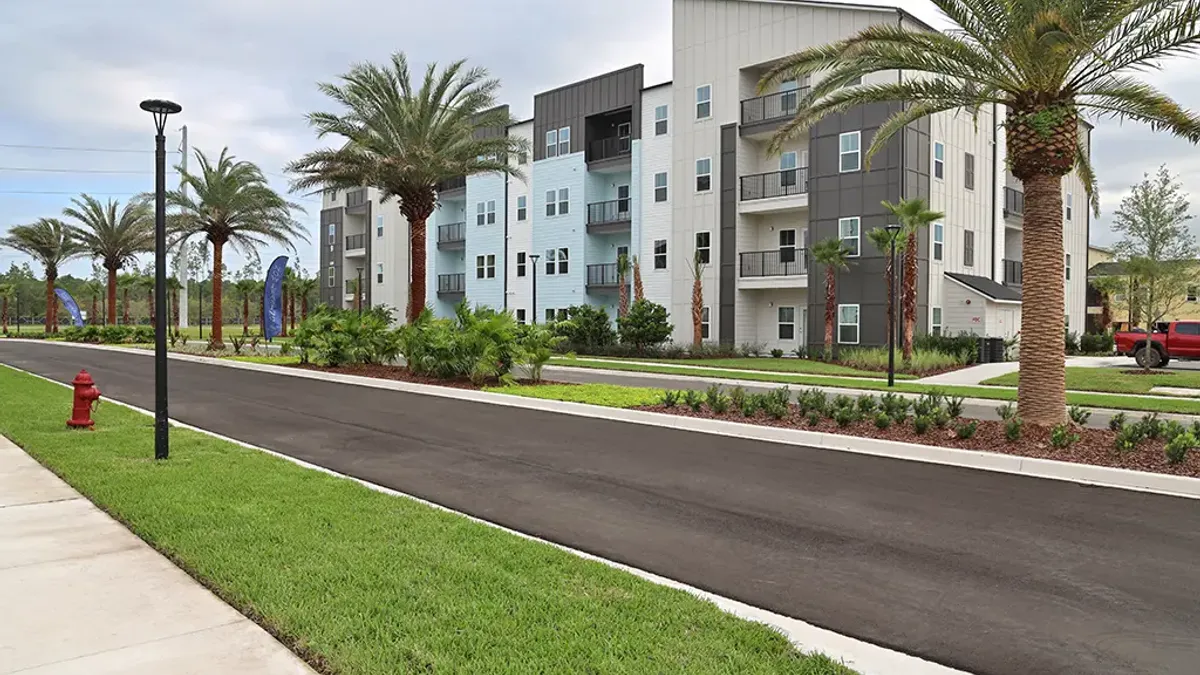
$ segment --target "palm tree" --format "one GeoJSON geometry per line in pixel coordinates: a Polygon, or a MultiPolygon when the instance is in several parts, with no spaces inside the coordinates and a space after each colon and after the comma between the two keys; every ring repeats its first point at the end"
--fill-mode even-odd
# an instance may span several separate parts
{"type": "Polygon", "coordinates": [[[902,313],[903,323],[902,344],[903,358],[906,362],[912,360],[913,338],[916,322],[918,262],[918,233],[946,216],[942,213],[929,210],[924,200],[920,198],[901,199],[897,205],[883,200],[882,206],[897,219],[907,235],[906,242],[903,248],[905,254],[902,271],[902,313]]]}
{"type": "Polygon", "coordinates": [[[178,328],[180,320],[179,296],[182,285],[176,276],[171,275],[166,278],[166,285],[169,293],[168,297],[170,306],[170,312],[171,316],[170,323],[171,327],[178,328]]]}
{"type": "Polygon", "coordinates": [[[19,225],[11,228],[7,236],[0,238],[0,246],[6,246],[22,252],[33,258],[44,267],[46,282],[46,306],[45,329],[46,333],[57,332],[57,301],[54,290],[59,268],[64,263],[83,254],[86,250],[71,237],[70,230],[61,220],[50,218],[43,218],[30,225],[19,225]]]}
{"type": "Polygon", "coordinates": [[[104,205],[88,194],[84,194],[72,200],[73,205],[63,209],[63,215],[77,222],[70,225],[71,235],[77,240],[96,258],[100,259],[102,265],[107,272],[107,306],[109,323],[116,324],[117,275],[119,270],[135,260],[138,254],[152,250],[154,242],[153,209],[146,199],[135,199],[128,202],[121,209],[117,200],[110,200],[104,205]]]}
{"type": "Polygon", "coordinates": [[[629,256],[625,254],[619,254],[617,262],[618,286],[618,317],[622,317],[627,314],[629,306],[629,299],[628,276],[630,268],[629,256]]]}
{"type": "Polygon", "coordinates": [[[632,261],[634,288],[634,302],[644,299],[644,288],[641,274],[639,257],[634,256],[632,261]]]}
{"type": "Polygon", "coordinates": [[[118,285],[122,290],[122,324],[127,325],[131,322],[130,313],[130,306],[129,293],[131,289],[140,288],[141,284],[141,274],[128,273],[119,275],[118,280],[118,285]]]}
{"type": "Polygon", "coordinates": [[[176,244],[194,236],[201,236],[212,244],[212,327],[210,345],[212,349],[223,349],[222,312],[223,253],[226,243],[247,254],[271,241],[294,250],[294,241],[308,241],[305,229],[292,218],[292,210],[302,210],[299,206],[287,201],[271,188],[261,170],[251,162],[238,160],[224,148],[214,163],[199,149],[195,153],[199,171],[194,173],[179,167],[183,188],[167,192],[167,202],[179,211],[171,217],[171,230],[176,244]]]}
{"type": "Polygon", "coordinates": [[[848,268],[847,261],[851,252],[839,238],[830,238],[820,242],[813,247],[811,253],[814,262],[825,266],[826,281],[824,353],[826,361],[832,357],[834,338],[834,329],[837,307],[836,274],[838,270],[848,268]]]}
{"type": "Polygon", "coordinates": [[[759,87],[825,71],[809,90],[796,117],[780,128],[770,144],[774,151],[825,117],[875,102],[906,102],[874,135],[863,166],[908,124],[931,115],[965,109],[976,116],[984,106],[1003,106],[1008,166],[1025,187],[1022,343],[1039,347],[1023,350],[1019,381],[1019,413],[1026,422],[1055,425],[1065,419],[1065,363],[1061,347],[1065,309],[1064,284],[1062,177],[1076,168],[1096,210],[1095,180],[1086,153],[1079,146],[1079,112],[1140,122],[1200,142],[1200,118],[1157,89],[1131,75],[1135,72],[1155,68],[1167,57],[1192,54],[1200,40],[1200,3],[1195,0],[1128,0],[1124,2],[1097,2],[1093,0],[1026,0],[995,3],[976,0],[933,0],[934,5],[962,29],[951,34],[882,23],[871,26],[851,38],[804,50],[780,61],[765,74],[759,87]],[[861,78],[880,71],[889,75],[876,83],[854,86],[861,78]]]}
{"type": "Polygon", "coordinates": [[[238,280],[235,284],[235,289],[242,298],[242,311],[243,335],[249,335],[249,299],[255,292],[258,286],[258,282],[252,278],[245,278],[238,280]]]}
{"type": "Polygon", "coordinates": [[[703,332],[703,296],[702,277],[704,266],[700,250],[696,249],[694,253],[691,268],[693,276],[693,282],[691,312],[693,324],[693,347],[698,350],[702,346],[703,332]]]}
{"type": "Polygon", "coordinates": [[[887,296],[886,315],[889,327],[895,326],[895,292],[893,272],[894,261],[891,256],[893,241],[897,254],[903,254],[908,248],[903,228],[892,232],[885,228],[876,228],[868,232],[867,236],[883,254],[886,262],[884,271],[887,296]]]}
{"type": "Polygon", "coordinates": [[[151,326],[153,327],[157,325],[155,297],[154,293],[156,288],[156,276],[147,274],[138,276],[135,286],[145,290],[147,294],[147,298],[148,314],[151,326]]]}
{"type": "Polygon", "coordinates": [[[296,293],[300,296],[301,310],[301,321],[306,320],[308,316],[309,304],[309,298],[319,289],[319,279],[314,277],[310,278],[301,277],[297,282],[296,289],[296,293]]]}
{"type": "Polygon", "coordinates": [[[332,135],[348,141],[339,148],[314,151],[289,165],[287,170],[299,176],[292,183],[293,190],[329,188],[348,189],[369,185],[378,189],[384,202],[395,197],[410,226],[410,280],[407,319],[414,324],[426,306],[426,222],[438,202],[437,185],[451,179],[485,172],[521,176],[507,157],[528,151],[528,141],[504,134],[476,134],[481,129],[504,128],[514,122],[506,107],[495,106],[499,83],[482,68],[467,68],[464,61],[455,61],[439,72],[435,63],[429,65],[419,88],[414,88],[405,54],[396,52],[387,65],[359,64],[341,77],[341,84],[322,83],[318,88],[343,110],[336,113],[320,112],[308,114],[308,121],[321,138],[332,135]]]}
{"type": "Polygon", "coordinates": [[[105,285],[95,280],[90,280],[85,284],[86,291],[90,294],[92,299],[90,313],[88,319],[89,324],[94,325],[100,324],[100,320],[101,315],[99,311],[98,299],[105,291],[105,285]]]}
{"type": "Polygon", "coordinates": [[[8,334],[8,311],[10,299],[14,297],[16,290],[15,284],[9,283],[0,283],[0,334],[8,334]]]}

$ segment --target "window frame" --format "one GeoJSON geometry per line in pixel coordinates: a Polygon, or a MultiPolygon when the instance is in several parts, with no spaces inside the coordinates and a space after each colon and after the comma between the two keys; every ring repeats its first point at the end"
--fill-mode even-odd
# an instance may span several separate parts
{"type": "Polygon", "coordinates": [[[384,227],[384,219],[383,215],[376,215],[376,235],[377,239],[383,237],[384,227]]]}
{"type": "Polygon", "coordinates": [[[547,130],[545,134],[545,156],[548,158],[552,158],[557,156],[558,139],[558,128],[555,129],[547,130]]]}
{"type": "Polygon", "coordinates": [[[527,274],[527,252],[523,251],[516,252],[516,263],[515,261],[516,275],[519,278],[524,278],[527,274]]]}
{"type": "Polygon", "coordinates": [[[560,247],[558,250],[558,275],[565,275],[569,274],[569,267],[570,259],[568,247],[560,247]]]}
{"type": "Polygon", "coordinates": [[[1071,281],[1072,276],[1071,271],[1072,256],[1069,252],[1065,252],[1064,264],[1065,280],[1067,282],[1071,281]]]}
{"type": "Polygon", "coordinates": [[[557,267],[556,262],[556,249],[550,248],[545,250],[545,254],[543,260],[545,267],[544,271],[547,276],[555,276],[557,267]]]}
{"type": "Polygon", "coordinates": [[[337,237],[336,233],[337,223],[328,223],[327,228],[327,235],[329,244],[336,244],[337,237]]]}
{"type": "Polygon", "coordinates": [[[710,231],[697,231],[694,236],[694,242],[695,246],[694,250],[701,253],[701,263],[707,265],[711,264],[712,243],[710,231]],[[705,240],[705,244],[701,246],[701,237],[703,236],[705,240]]]}
{"type": "Polygon", "coordinates": [[[545,195],[546,199],[545,204],[545,213],[546,217],[557,217],[557,202],[556,198],[558,190],[552,189],[546,191],[545,195]]]}
{"type": "Polygon", "coordinates": [[[656,137],[669,134],[669,104],[663,104],[655,107],[654,114],[654,129],[656,137]],[[658,115],[662,113],[661,117],[658,115]]]}
{"type": "Polygon", "coordinates": [[[653,270],[668,270],[668,243],[667,239],[659,239],[653,241],[653,270]],[[661,245],[661,253],[660,250],[660,243],[661,245]]]}
{"type": "Polygon", "coordinates": [[[701,328],[701,339],[706,340],[710,339],[711,331],[711,311],[709,306],[702,306],[700,326],[701,328]]]}
{"type": "Polygon", "coordinates": [[[1067,222],[1071,222],[1073,217],[1073,192],[1067,192],[1065,196],[1065,201],[1064,205],[1065,209],[1065,219],[1067,222]]]}
{"type": "Polygon", "coordinates": [[[336,288],[336,268],[333,262],[331,261],[327,269],[327,288],[336,288]]]}
{"type": "Polygon", "coordinates": [[[712,108],[713,88],[712,84],[704,84],[696,87],[695,112],[697,121],[707,120],[712,118],[712,108]],[[707,90],[707,98],[701,98],[701,90],[707,90]],[[705,114],[701,114],[701,106],[707,106],[705,114]]]}
{"type": "Polygon", "coordinates": [[[796,307],[791,305],[782,305],[777,308],[777,340],[792,342],[796,341],[796,307]],[[783,314],[785,310],[790,310],[792,315],[790,321],[784,321],[783,314]],[[790,328],[791,333],[791,337],[784,337],[784,327],[790,328]]]}
{"type": "Polygon", "coordinates": [[[555,321],[556,310],[552,308],[546,308],[544,317],[547,324],[552,323],[555,321]]]}
{"type": "Polygon", "coordinates": [[[933,152],[932,177],[936,180],[944,180],[945,176],[945,143],[940,141],[935,141],[933,145],[933,152]]]}
{"type": "Polygon", "coordinates": [[[654,199],[655,203],[663,203],[669,200],[669,172],[658,172],[653,175],[654,187],[654,199]],[[661,175],[664,185],[659,186],[658,181],[661,175]],[[660,196],[660,189],[661,191],[661,199],[660,196]]]}
{"type": "Polygon", "coordinates": [[[963,263],[964,267],[975,267],[975,232],[969,229],[963,230],[963,263]]]}
{"type": "Polygon", "coordinates": [[[934,261],[944,262],[945,232],[945,225],[944,221],[935,221],[931,226],[931,256],[934,261]]]}
{"type": "Polygon", "coordinates": [[[519,222],[523,222],[527,220],[528,214],[528,201],[526,195],[518,195],[516,201],[516,220],[519,222]]]}
{"type": "Polygon", "coordinates": [[[476,220],[476,226],[483,226],[486,222],[486,202],[482,201],[477,202],[476,220]]]}
{"type": "Polygon", "coordinates": [[[486,263],[487,279],[494,279],[496,275],[496,254],[486,254],[486,263]]]}
{"type": "Polygon", "coordinates": [[[558,156],[561,157],[571,154],[571,128],[569,125],[558,129],[558,156]]]}
{"type": "Polygon", "coordinates": [[[861,308],[859,304],[853,303],[847,304],[838,304],[837,309],[837,344],[856,345],[860,344],[861,338],[861,308]],[[843,322],[843,309],[853,308],[855,313],[855,319],[854,323],[843,322]],[[853,326],[855,332],[853,341],[843,340],[842,328],[853,326]]]}
{"type": "Polygon", "coordinates": [[[384,264],[381,262],[376,264],[376,283],[380,284],[384,283],[383,279],[384,271],[384,264]]]}
{"type": "Polygon", "coordinates": [[[559,216],[569,215],[570,211],[570,188],[567,187],[557,189],[557,211],[559,216]]]}
{"type": "Polygon", "coordinates": [[[778,247],[781,263],[794,263],[796,259],[798,237],[796,228],[783,228],[778,230],[778,247]],[[784,243],[787,238],[792,239],[790,244],[784,243]]]}
{"type": "Polygon", "coordinates": [[[476,279],[484,279],[486,271],[486,257],[483,255],[476,255],[476,279]]]}
{"type": "Polygon", "coordinates": [[[487,200],[486,205],[486,220],[488,225],[492,225],[496,223],[496,200],[487,200]]]}
{"type": "Polygon", "coordinates": [[[975,187],[975,156],[971,153],[964,152],[964,187],[968,190],[974,191],[975,187]]]}
{"type": "Polygon", "coordinates": [[[930,318],[930,334],[938,336],[942,335],[944,332],[944,313],[942,307],[931,307],[930,318]]]}
{"type": "Polygon", "coordinates": [[[862,168],[861,155],[862,133],[860,129],[854,131],[844,132],[839,134],[839,173],[859,172],[862,168]],[[854,149],[850,150],[845,149],[845,145],[843,141],[851,138],[854,139],[854,149]],[[845,158],[852,155],[854,158],[854,168],[846,168],[845,158]]]}
{"type": "Polygon", "coordinates": [[[839,240],[845,245],[849,239],[854,241],[854,247],[846,246],[851,252],[847,257],[856,258],[861,257],[861,217],[857,216],[839,218],[838,222],[839,240]],[[843,225],[853,223],[855,227],[855,234],[851,235],[843,235],[843,225]]]}
{"type": "Polygon", "coordinates": [[[702,157],[695,160],[695,191],[697,194],[708,193],[712,191],[712,157],[702,157]],[[701,189],[700,185],[702,177],[707,180],[707,187],[701,189]],[[707,168],[706,172],[701,172],[701,163],[707,163],[707,168]]]}

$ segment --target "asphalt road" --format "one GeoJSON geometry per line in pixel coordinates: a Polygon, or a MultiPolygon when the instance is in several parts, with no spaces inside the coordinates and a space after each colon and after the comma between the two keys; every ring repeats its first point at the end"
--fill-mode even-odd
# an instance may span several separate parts
{"type": "MultiPolygon", "coordinates": [[[[173,418],[416,495],[473,515],[838,631],[968,671],[1001,674],[1197,673],[1200,648],[1200,502],[1035,479],[686,432],[280,376],[198,363],[171,361],[173,418]]],[[[145,407],[152,406],[152,360],[147,356],[0,340],[0,361],[65,382],[86,366],[107,396],[145,407]]]]}

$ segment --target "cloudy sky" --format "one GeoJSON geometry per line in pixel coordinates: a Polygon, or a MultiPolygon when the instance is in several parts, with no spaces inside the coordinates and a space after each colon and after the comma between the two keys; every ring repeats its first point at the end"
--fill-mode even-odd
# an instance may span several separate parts
{"type": "MultiPolygon", "coordinates": [[[[441,0],[437,1],[318,0],[4,0],[0,10],[0,229],[58,213],[72,195],[84,192],[121,199],[153,188],[152,125],[136,104],[146,97],[168,97],[185,106],[173,126],[187,124],[192,146],[216,153],[225,145],[238,156],[258,163],[281,191],[287,188],[282,165],[318,144],[302,118],[306,112],[328,107],[313,84],[334,79],[356,61],[380,61],[396,50],[405,50],[414,66],[462,58],[486,67],[504,83],[503,98],[519,117],[531,114],[533,93],[634,63],[645,63],[648,84],[670,79],[670,0],[609,0],[600,4],[554,0],[441,0]],[[11,146],[51,146],[105,150],[92,153],[11,146]]],[[[1200,190],[1200,157],[1191,146],[1136,126],[1101,123],[1093,143],[1104,211],[1114,208],[1130,184],[1165,161],[1192,190],[1200,190]]],[[[1200,107],[1200,75],[1179,62],[1151,78],[1189,106],[1200,107]]],[[[899,4],[937,27],[948,26],[925,0],[900,0],[899,4]]],[[[297,195],[309,212],[300,219],[314,229],[320,202],[297,195]]],[[[316,250],[302,245],[299,262],[311,272],[317,267],[316,250]]],[[[1094,243],[1111,243],[1103,216],[1092,235],[1094,243]]],[[[0,268],[20,258],[14,251],[0,249],[0,268]]],[[[87,275],[89,265],[78,262],[68,271],[87,275]]],[[[179,143],[174,129],[167,138],[171,150],[179,143]]]]}

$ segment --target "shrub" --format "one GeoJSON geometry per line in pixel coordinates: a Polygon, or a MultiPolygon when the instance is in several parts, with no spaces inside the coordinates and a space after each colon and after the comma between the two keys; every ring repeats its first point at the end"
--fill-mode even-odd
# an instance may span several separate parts
{"type": "Polygon", "coordinates": [[[800,404],[802,409],[815,411],[823,415],[827,405],[827,396],[825,392],[815,388],[811,388],[800,395],[800,404]]]}
{"type": "Polygon", "coordinates": [[[805,347],[796,347],[791,352],[793,356],[799,359],[803,359],[807,358],[807,353],[805,347]]]}
{"type": "Polygon", "coordinates": [[[1162,434],[1163,428],[1163,423],[1156,413],[1148,413],[1137,423],[1142,436],[1148,439],[1153,440],[1157,439],[1162,434]]]}
{"type": "Polygon", "coordinates": [[[943,401],[943,395],[937,390],[933,390],[922,394],[913,405],[913,410],[915,415],[925,415],[934,418],[942,411],[943,401]]]}
{"type": "Polygon", "coordinates": [[[964,365],[974,364],[978,356],[978,336],[963,331],[954,336],[926,334],[914,336],[913,342],[914,352],[935,352],[951,356],[964,365]]]}
{"type": "Polygon", "coordinates": [[[747,396],[738,407],[744,417],[753,417],[757,412],[759,410],[761,401],[757,396],[747,396]]]}
{"type": "Polygon", "coordinates": [[[149,326],[138,326],[133,328],[132,333],[129,339],[134,343],[147,343],[154,342],[156,339],[155,329],[149,326]]]}
{"type": "Polygon", "coordinates": [[[523,326],[519,326],[517,330],[517,358],[528,370],[530,378],[533,382],[541,382],[543,369],[549,363],[555,349],[566,341],[565,337],[556,334],[551,327],[538,324],[523,326]]]}
{"type": "Polygon", "coordinates": [[[747,393],[744,387],[739,385],[732,388],[729,393],[729,397],[730,403],[733,408],[740,409],[744,406],[748,398],[747,393]]]}
{"type": "Polygon", "coordinates": [[[978,421],[974,420],[970,420],[972,421],[960,423],[956,429],[956,434],[959,439],[969,439],[974,436],[978,428],[978,421]]]}
{"type": "Polygon", "coordinates": [[[767,395],[764,400],[763,405],[763,409],[771,419],[779,420],[786,416],[789,409],[789,404],[772,395],[767,395]]]}
{"type": "MultiPolygon", "coordinates": [[[[368,340],[367,345],[377,342],[378,346],[351,354],[350,363],[385,363],[393,359],[393,350],[403,354],[410,371],[416,374],[446,379],[467,377],[477,385],[493,378],[502,380],[511,379],[510,370],[525,355],[518,339],[519,328],[511,314],[482,307],[471,309],[465,301],[457,305],[454,319],[435,319],[428,309],[422,312],[418,320],[397,330],[395,348],[387,343],[386,332],[381,331],[376,341],[368,340]]],[[[390,321],[390,309],[386,314],[375,318],[372,330],[378,330],[381,324],[390,321]]],[[[378,314],[381,308],[372,308],[364,317],[378,314]]],[[[300,331],[295,340],[297,347],[303,348],[300,331]]],[[[348,318],[347,328],[353,328],[353,311],[348,318]]],[[[536,348],[536,341],[546,336],[535,336],[530,346],[536,348]]]]}
{"type": "Polygon", "coordinates": [[[806,417],[807,424],[810,426],[818,426],[823,418],[822,413],[816,410],[813,410],[808,413],[806,417]]]}
{"type": "Polygon", "coordinates": [[[1050,435],[1050,442],[1053,447],[1059,449],[1064,449],[1076,443],[1080,440],[1080,435],[1074,432],[1072,428],[1069,424],[1064,423],[1054,426],[1050,435]]]}
{"type": "MultiPolygon", "coordinates": [[[[896,370],[917,373],[953,368],[965,365],[969,363],[957,353],[948,353],[935,350],[914,350],[913,357],[909,362],[901,362],[897,356],[896,370]]],[[[886,348],[848,348],[840,351],[838,360],[846,366],[867,370],[887,370],[890,355],[886,348]]]]}
{"type": "Polygon", "coordinates": [[[995,411],[1002,421],[1008,421],[1016,417],[1017,412],[1015,406],[1011,403],[1006,403],[996,408],[995,411]]]}
{"type": "Polygon", "coordinates": [[[129,326],[119,325],[107,325],[99,328],[99,342],[107,344],[117,344],[125,342],[133,335],[133,328],[129,326]]]}
{"type": "Polygon", "coordinates": [[[1127,422],[1127,414],[1124,412],[1118,412],[1110,418],[1108,426],[1111,431],[1119,432],[1124,429],[1127,422]]]}
{"type": "Polygon", "coordinates": [[[1200,439],[1200,419],[1193,422],[1191,429],[1191,433],[1200,439]]]}
{"type": "Polygon", "coordinates": [[[765,343],[755,343],[745,342],[739,347],[738,351],[740,356],[745,358],[760,357],[765,347],[765,343]]]}
{"type": "Polygon", "coordinates": [[[695,412],[700,412],[703,402],[703,397],[697,390],[686,390],[684,392],[683,399],[686,405],[695,412]]]}
{"type": "MultiPolygon", "coordinates": [[[[401,352],[402,338],[400,332],[391,329],[392,313],[388,308],[377,307],[361,312],[321,307],[298,326],[294,338],[294,346],[300,351],[302,363],[311,360],[333,367],[351,364],[378,364],[392,362],[401,352]]],[[[250,336],[250,343],[253,348],[257,343],[257,336],[250,336]]]]}
{"type": "Polygon", "coordinates": [[[778,359],[783,358],[784,354],[783,350],[777,348],[771,350],[771,357],[778,359]]]}
{"type": "Polygon", "coordinates": [[[843,408],[839,408],[833,413],[833,418],[839,427],[847,427],[851,424],[857,421],[857,415],[852,408],[848,407],[843,408]]]}
{"type": "Polygon", "coordinates": [[[567,307],[567,319],[550,324],[554,336],[564,338],[559,344],[569,345],[570,350],[583,354],[592,354],[600,348],[615,344],[616,336],[609,316],[604,308],[585,304],[567,307]]]}
{"type": "Polygon", "coordinates": [[[633,302],[626,316],[618,318],[618,331],[622,343],[633,346],[636,351],[643,354],[648,348],[660,345],[670,337],[674,327],[668,322],[668,313],[665,307],[644,299],[633,302]]]}
{"type": "Polygon", "coordinates": [[[1084,354],[1112,353],[1114,346],[1114,339],[1112,333],[1106,332],[1104,333],[1086,333],[1080,337],[1080,349],[1084,354]]]}
{"type": "Polygon", "coordinates": [[[1021,420],[1015,416],[1006,419],[1004,423],[1004,427],[1006,439],[1010,442],[1015,442],[1020,439],[1023,423],[1021,420]]]}
{"type": "Polygon", "coordinates": [[[953,418],[957,418],[962,416],[964,404],[964,398],[960,396],[946,398],[946,412],[953,418]]]}
{"type": "Polygon", "coordinates": [[[1127,454],[1136,450],[1144,437],[1143,433],[1139,425],[1134,424],[1123,428],[1118,432],[1114,441],[1114,448],[1118,454],[1127,454]]]}
{"type": "Polygon", "coordinates": [[[672,408],[676,406],[679,400],[679,392],[669,389],[667,389],[662,392],[660,399],[660,403],[667,408],[672,408]]]}
{"type": "Polygon", "coordinates": [[[934,424],[940,429],[946,428],[950,423],[952,419],[947,412],[943,410],[939,410],[933,415],[934,424]]]}
{"type": "Polygon", "coordinates": [[[876,411],[877,405],[877,401],[872,395],[866,394],[861,394],[856,401],[856,405],[859,412],[864,415],[869,415],[876,411]]]}
{"type": "Polygon", "coordinates": [[[902,421],[907,415],[907,411],[910,405],[909,400],[892,392],[884,393],[880,398],[880,406],[883,411],[888,413],[896,421],[902,421]],[[900,419],[896,419],[899,414],[900,419]]]}
{"type": "Polygon", "coordinates": [[[914,418],[913,423],[914,432],[920,435],[926,434],[932,424],[932,420],[930,417],[922,415],[914,418]]]}
{"type": "Polygon", "coordinates": [[[175,347],[180,338],[180,333],[177,329],[168,333],[168,342],[170,347],[173,348],[175,347]]]}
{"type": "Polygon", "coordinates": [[[877,429],[884,430],[891,426],[892,422],[892,418],[886,412],[880,411],[875,415],[874,422],[877,429]]]}
{"type": "Polygon", "coordinates": [[[853,398],[844,394],[839,394],[834,397],[831,403],[831,409],[853,408],[855,402],[853,398]]]}
{"type": "Polygon", "coordinates": [[[1077,333],[1064,329],[1065,350],[1067,354],[1072,355],[1078,354],[1080,351],[1079,337],[1077,333]]]}
{"type": "Polygon", "coordinates": [[[230,338],[230,342],[233,348],[235,355],[240,355],[245,345],[246,339],[242,336],[235,335],[230,338]]]}
{"type": "Polygon", "coordinates": [[[1198,441],[1196,437],[1189,432],[1186,432],[1171,439],[1166,445],[1165,452],[1168,463],[1173,465],[1183,463],[1186,459],[1187,453],[1196,447],[1198,441]]]}
{"type": "Polygon", "coordinates": [[[718,384],[711,384],[706,391],[706,402],[710,410],[715,413],[720,414],[724,413],[729,408],[729,401],[718,384]]]}
{"type": "Polygon", "coordinates": [[[1187,429],[1184,425],[1177,421],[1169,421],[1163,426],[1161,435],[1164,441],[1168,443],[1183,434],[1187,433],[1187,429]]]}
{"type": "Polygon", "coordinates": [[[279,351],[282,356],[288,356],[292,354],[294,350],[294,348],[291,342],[281,342],[279,351]]]}
{"type": "MultiPolygon", "coordinates": [[[[681,359],[686,358],[688,354],[686,346],[673,343],[669,343],[661,347],[661,353],[658,355],[666,359],[681,359]]],[[[650,355],[649,350],[646,355],[650,355]]],[[[629,345],[621,345],[625,346],[629,345]]]]}
{"type": "Polygon", "coordinates": [[[791,404],[791,393],[789,388],[785,386],[773,390],[766,395],[768,398],[786,409],[791,404]]]}
{"type": "Polygon", "coordinates": [[[1069,418],[1072,422],[1081,427],[1086,426],[1090,418],[1092,413],[1079,406],[1071,405],[1068,411],[1069,418]]]}

